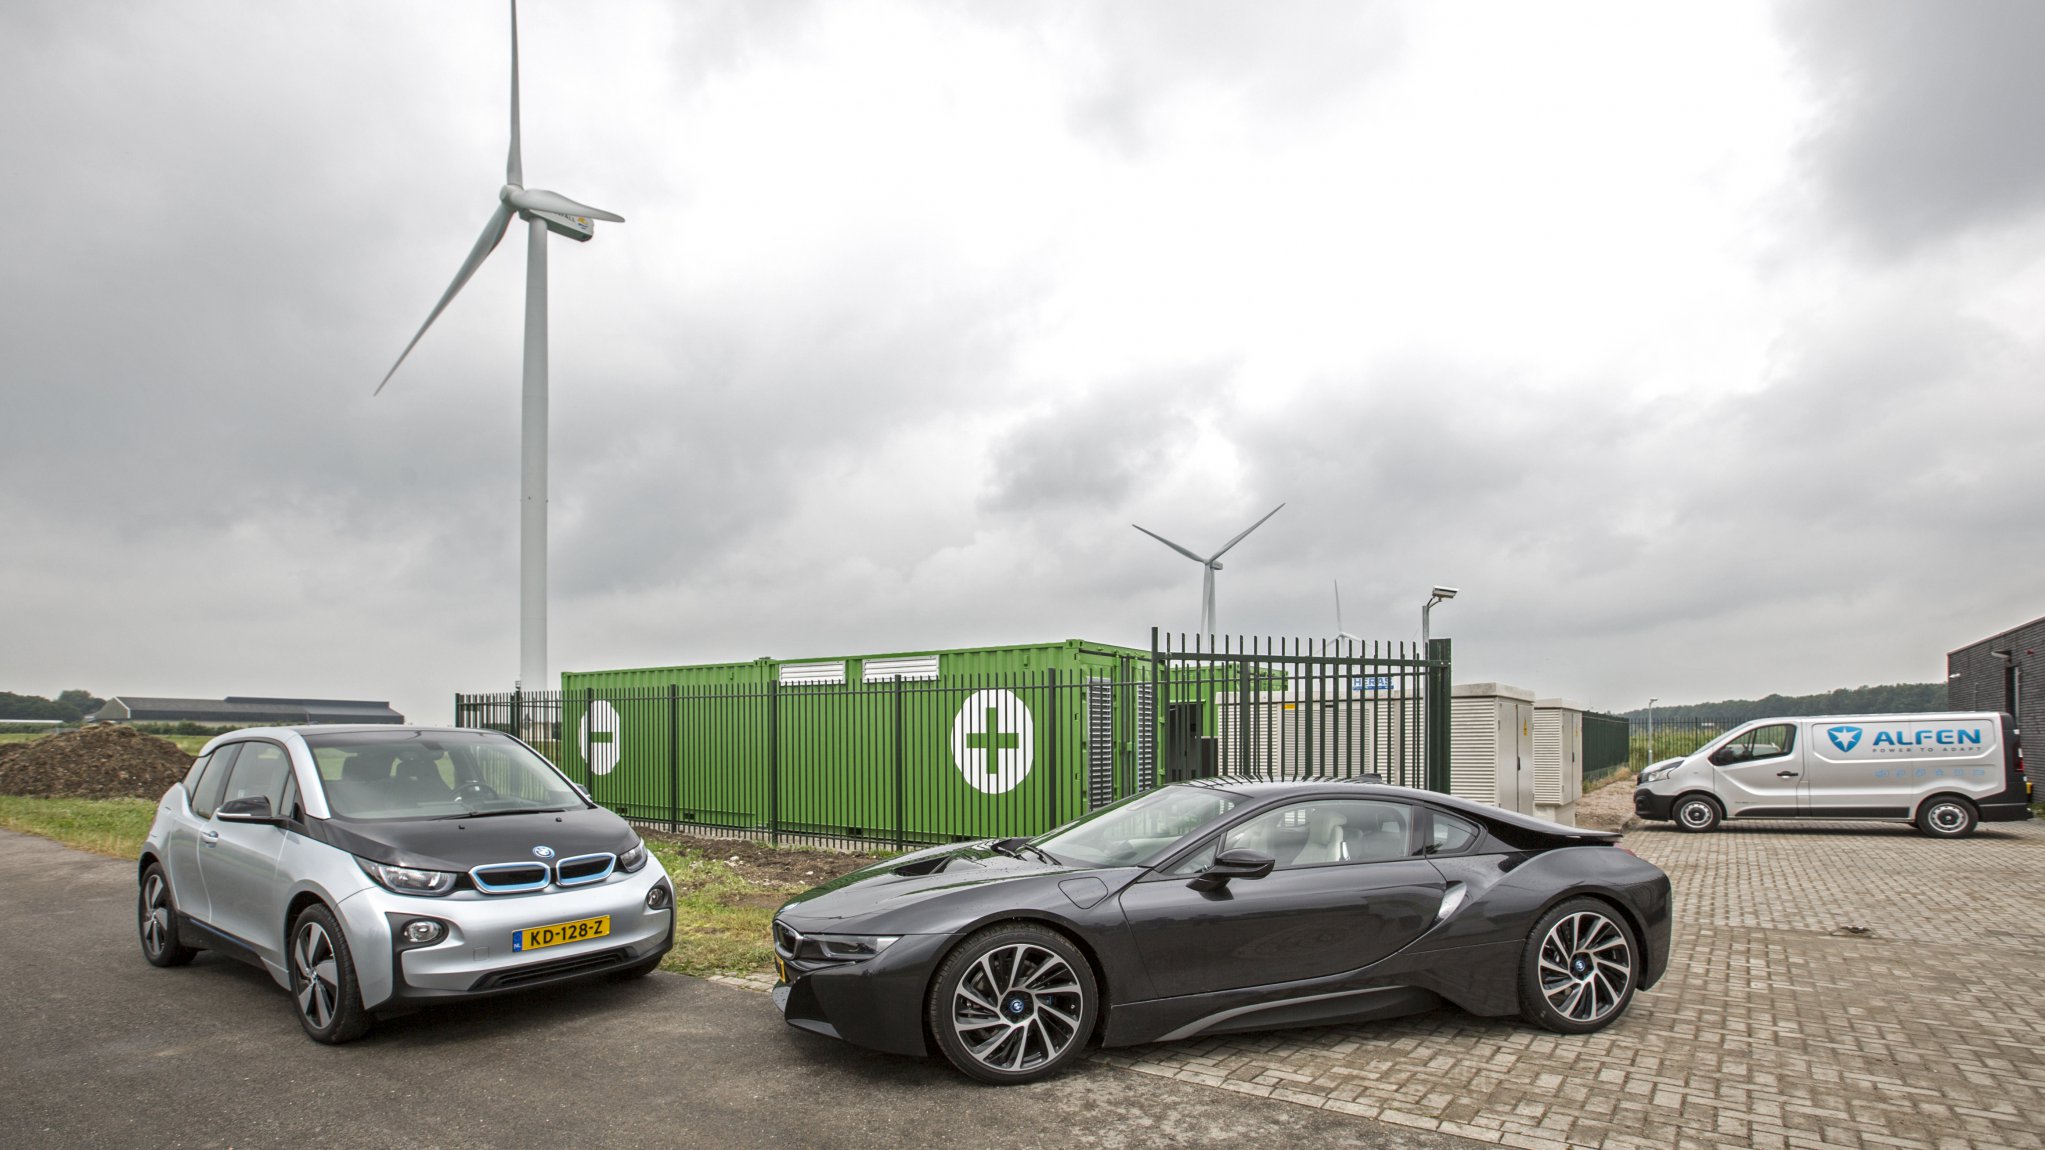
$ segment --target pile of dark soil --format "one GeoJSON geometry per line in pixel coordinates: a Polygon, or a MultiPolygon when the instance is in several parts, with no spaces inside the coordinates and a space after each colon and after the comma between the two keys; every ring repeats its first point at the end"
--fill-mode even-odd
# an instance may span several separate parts
{"type": "Polygon", "coordinates": [[[7,747],[0,755],[0,793],[33,796],[89,798],[137,797],[155,800],[186,774],[193,760],[170,741],[116,725],[94,725],[7,747]]]}

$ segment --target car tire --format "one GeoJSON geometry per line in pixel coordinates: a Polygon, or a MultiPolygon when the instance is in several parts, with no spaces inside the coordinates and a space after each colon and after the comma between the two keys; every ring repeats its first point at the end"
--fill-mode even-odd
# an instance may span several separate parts
{"type": "Polygon", "coordinates": [[[1678,800],[1671,811],[1671,817],[1679,830],[1691,833],[1702,833],[1715,830],[1723,818],[1723,813],[1715,800],[1701,795],[1688,795],[1678,800]]]}
{"type": "Polygon", "coordinates": [[[1561,1033],[1582,1034],[1602,1029],[1624,1014],[1634,994],[1643,963],[1640,947],[1632,927],[1612,905],[1594,898],[1575,898],[1555,906],[1538,920],[1523,950],[1519,984],[1522,1016],[1533,1024],[1561,1033]]]}
{"type": "Polygon", "coordinates": [[[1921,807],[1915,820],[1918,828],[1925,835],[1936,838],[1953,839],[1966,837],[1974,833],[1978,822],[1978,813],[1972,803],[1963,798],[1950,795],[1939,795],[1925,802],[1921,807]]]}
{"type": "Polygon", "coordinates": [[[166,968],[186,965],[197,955],[197,949],[183,944],[178,931],[178,915],[164,868],[158,863],[151,863],[142,873],[138,887],[137,916],[138,935],[143,955],[151,965],[166,968]]]}
{"type": "Polygon", "coordinates": [[[308,907],[294,920],[286,959],[296,1014],[308,1037],[323,1044],[339,1044],[359,1038],[369,1030],[373,1018],[362,1006],[360,990],[347,940],[332,911],[320,903],[308,907]]]}
{"type": "Polygon", "coordinates": [[[1097,983],[1087,959],[1067,937],[1043,926],[1019,923],[989,927],[967,938],[940,964],[928,994],[926,1020],[941,1052],[956,1069],[982,1082],[1006,1086],[1036,1081],[1056,1073],[1084,1053],[1100,1012],[1097,983]]]}

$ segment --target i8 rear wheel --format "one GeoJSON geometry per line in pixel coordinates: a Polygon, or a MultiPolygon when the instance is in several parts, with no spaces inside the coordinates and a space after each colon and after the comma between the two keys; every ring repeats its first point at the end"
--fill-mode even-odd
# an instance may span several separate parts
{"type": "Polygon", "coordinates": [[[929,1026],[947,1060],[966,1075],[993,1084],[1023,1084],[1052,1075],[1080,1055],[1091,1035],[1098,1012],[1097,985],[1088,962],[1067,938],[1050,929],[1028,924],[991,927],[972,936],[944,961],[933,980],[927,1008],[929,1026]]]}
{"type": "Polygon", "coordinates": [[[1548,1029],[1566,1033],[1586,1033],[1604,1028],[1624,1013],[1635,991],[1640,960],[1639,948],[1629,925],[1609,904],[1581,897],[1556,906],[1538,921],[1523,953],[1521,985],[1522,1015],[1529,1021],[1548,1029]]]}

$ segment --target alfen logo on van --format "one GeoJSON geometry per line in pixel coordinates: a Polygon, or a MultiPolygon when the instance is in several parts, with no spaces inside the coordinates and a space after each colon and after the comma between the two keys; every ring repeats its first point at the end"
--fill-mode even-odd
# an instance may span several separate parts
{"type": "Polygon", "coordinates": [[[1828,729],[1827,733],[1830,739],[1841,752],[1850,752],[1857,746],[1862,737],[1862,728],[1850,726],[1839,726],[1828,729]]]}

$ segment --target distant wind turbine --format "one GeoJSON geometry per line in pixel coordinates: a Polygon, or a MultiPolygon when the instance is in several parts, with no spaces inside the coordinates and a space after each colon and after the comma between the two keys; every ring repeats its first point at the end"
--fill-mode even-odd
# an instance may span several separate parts
{"type": "Polygon", "coordinates": [[[1335,637],[1340,640],[1361,641],[1358,637],[1347,632],[1344,626],[1339,588],[1339,580],[1334,580],[1334,595],[1338,629],[1335,637]]]}
{"type": "Polygon", "coordinates": [[[1138,525],[1132,524],[1139,531],[1157,540],[1182,555],[1203,565],[1203,583],[1201,625],[1203,633],[1212,639],[1216,628],[1216,607],[1215,574],[1223,568],[1220,558],[1285,506],[1281,503],[1210,556],[1203,558],[1184,547],[1138,525]]]}
{"type": "Polygon", "coordinates": [[[548,440],[547,239],[549,231],[583,243],[593,237],[595,219],[623,223],[623,216],[584,205],[551,191],[525,188],[522,166],[516,2],[511,0],[510,140],[505,183],[498,193],[499,203],[455,277],[376,390],[379,395],[409,353],[501,241],[514,214],[528,225],[522,412],[521,488],[520,682],[527,691],[547,689],[547,488],[548,440]]]}

